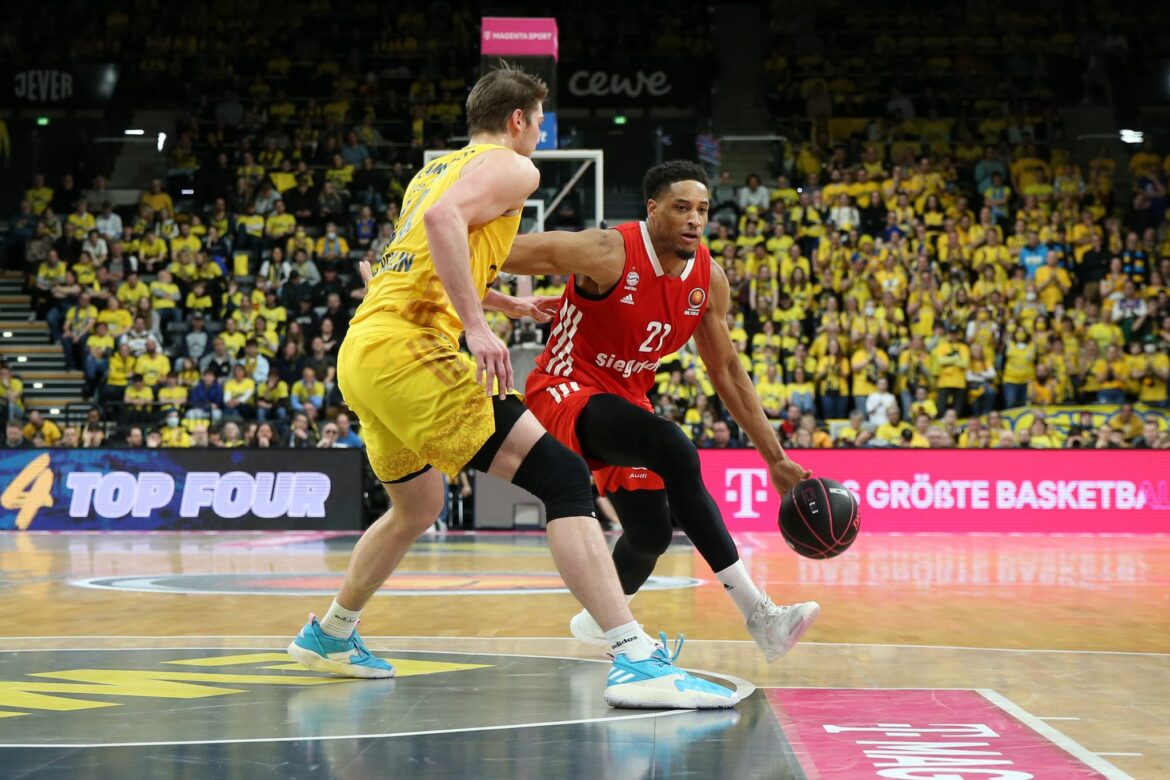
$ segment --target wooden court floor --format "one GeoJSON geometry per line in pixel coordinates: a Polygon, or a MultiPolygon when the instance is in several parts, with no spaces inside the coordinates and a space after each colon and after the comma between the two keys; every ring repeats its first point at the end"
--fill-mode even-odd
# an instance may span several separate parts
{"type": "Polygon", "coordinates": [[[777,602],[818,599],[824,612],[801,646],[769,666],[746,636],[740,616],[697,554],[679,536],[632,609],[649,631],[687,635],[680,662],[753,692],[734,712],[650,713],[609,711],[600,700],[606,666],[596,650],[567,637],[567,620],[578,608],[559,582],[540,533],[425,536],[363,616],[362,631],[371,649],[395,661],[400,676],[392,681],[340,681],[300,670],[281,652],[310,611],[326,610],[355,538],[344,534],[21,534],[0,534],[0,720],[0,778],[502,777],[971,778],[1170,777],[1170,539],[1164,537],[863,535],[846,555],[831,561],[800,560],[773,534],[738,538],[746,564],[777,602]]]}

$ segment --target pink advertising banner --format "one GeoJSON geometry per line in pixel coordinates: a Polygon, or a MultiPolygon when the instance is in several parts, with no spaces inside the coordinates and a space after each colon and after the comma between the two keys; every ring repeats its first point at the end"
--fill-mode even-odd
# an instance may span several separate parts
{"type": "MultiPolygon", "coordinates": [[[[1170,533],[1170,452],[1154,450],[792,450],[790,456],[818,476],[837,480],[854,492],[860,504],[861,532],[1166,533],[1170,533]]],[[[731,532],[777,531],[779,500],[770,483],[767,470],[755,450],[702,450],[703,477],[731,532]]]]}
{"type": "Polygon", "coordinates": [[[556,18],[549,18],[483,17],[482,22],[481,56],[540,56],[551,57],[556,61],[558,54],[558,34],[556,18]]]}
{"type": "Polygon", "coordinates": [[[766,695],[807,777],[838,780],[944,780],[1064,780],[1106,777],[1009,715],[975,690],[953,690],[772,689],[766,695]]]}

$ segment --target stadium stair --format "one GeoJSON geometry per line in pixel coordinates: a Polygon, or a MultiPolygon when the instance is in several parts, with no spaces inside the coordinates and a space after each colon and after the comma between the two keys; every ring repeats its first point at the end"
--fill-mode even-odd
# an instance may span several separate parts
{"type": "Polygon", "coordinates": [[[130,127],[144,130],[144,136],[131,137],[121,144],[110,178],[110,187],[140,189],[144,183],[154,178],[166,178],[166,150],[175,139],[168,138],[163,152],[159,152],[157,145],[158,132],[172,133],[182,112],[163,110],[137,110],[130,123],[130,127]]]}
{"type": "Polygon", "coordinates": [[[31,303],[28,295],[22,292],[23,278],[19,272],[0,273],[0,359],[8,363],[12,373],[24,382],[24,397],[26,410],[39,409],[49,419],[53,419],[60,424],[64,423],[67,404],[82,403],[83,371],[64,371],[64,357],[60,346],[49,342],[49,330],[44,321],[27,322],[31,303]]]}
{"type": "MultiPolygon", "coordinates": [[[[756,4],[726,4],[715,6],[712,12],[715,50],[720,61],[720,68],[713,100],[714,131],[717,136],[736,135],[758,135],[771,124],[766,109],[761,100],[759,86],[763,64],[768,58],[768,26],[760,6],[756,4]]],[[[722,163],[721,170],[731,170],[736,186],[742,185],[747,173],[756,172],[770,185],[769,167],[771,156],[771,145],[754,142],[728,142],[721,144],[722,163]]]]}

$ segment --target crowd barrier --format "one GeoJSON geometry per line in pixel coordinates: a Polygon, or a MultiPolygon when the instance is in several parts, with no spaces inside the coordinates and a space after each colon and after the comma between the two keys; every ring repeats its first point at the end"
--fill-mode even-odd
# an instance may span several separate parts
{"type": "Polygon", "coordinates": [[[362,527],[363,497],[363,452],[353,449],[264,450],[260,449],[47,449],[43,450],[0,450],[0,530],[302,530],[356,530],[362,527]]]}
{"type": "MultiPolygon", "coordinates": [[[[817,475],[845,484],[858,497],[862,532],[1127,533],[1170,533],[1170,450],[835,450],[790,450],[791,457],[817,475]]],[[[767,469],[755,450],[704,450],[701,454],[704,479],[732,532],[776,531],[780,500],[772,488],[767,469]]]]}
{"type": "MultiPolygon", "coordinates": [[[[359,530],[363,517],[362,452],[356,450],[51,449],[0,451],[0,530],[359,530]]],[[[817,475],[841,481],[858,497],[863,532],[1112,533],[1170,533],[1170,452],[1157,450],[792,450],[791,456],[817,475]]],[[[701,450],[703,476],[732,532],[774,532],[780,504],[764,464],[754,450],[701,450]]]]}

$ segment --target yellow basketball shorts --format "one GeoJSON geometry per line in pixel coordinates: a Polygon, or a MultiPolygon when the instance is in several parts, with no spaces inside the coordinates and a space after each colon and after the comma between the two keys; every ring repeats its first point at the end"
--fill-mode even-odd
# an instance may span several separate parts
{"type": "Polygon", "coordinates": [[[338,382],[346,404],[357,414],[370,463],[376,476],[383,482],[392,482],[430,465],[453,478],[471,459],[496,429],[491,401],[484,388],[476,382],[474,362],[439,332],[425,329],[361,324],[350,328],[339,350],[337,372],[338,382]]]}

